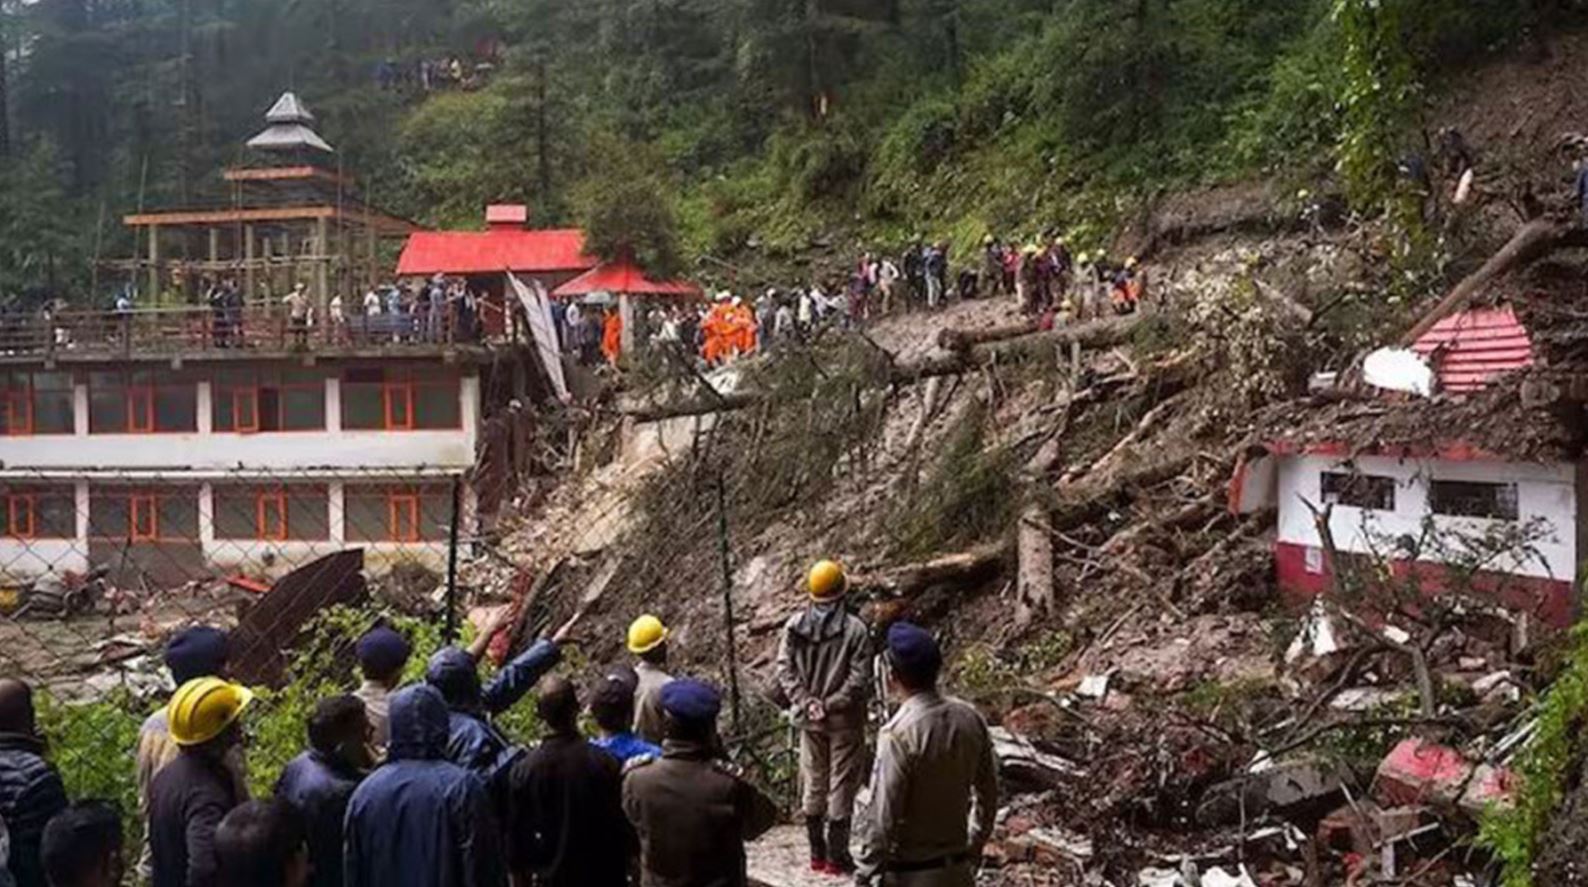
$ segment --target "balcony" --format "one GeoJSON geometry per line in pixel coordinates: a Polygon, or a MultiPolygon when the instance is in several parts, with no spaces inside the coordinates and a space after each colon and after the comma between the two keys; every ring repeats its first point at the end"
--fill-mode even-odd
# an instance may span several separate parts
{"type": "Polygon", "coordinates": [[[468,318],[455,311],[367,314],[350,312],[339,322],[318,314],[305,323],[292,321],[282,306],[256,305],[227,310],[205,307],[141,308],[124,311],[72,311],[0,317],[0,360],[78,359],[93,360],[201,356],[214,359],[326,352],[340,356],[392,356],[411,351],[416,355],[511,344],[521,340],[520,325],[494,301],[481,300],[477,317],[468,318]]]}

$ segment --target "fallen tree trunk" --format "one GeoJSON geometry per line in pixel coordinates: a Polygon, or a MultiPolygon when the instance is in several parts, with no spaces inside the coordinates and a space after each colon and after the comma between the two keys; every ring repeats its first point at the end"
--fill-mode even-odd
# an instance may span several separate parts
{"type": "Polygon", "coordinates": [[[1576,226],[1575,221],[1562,221],[1549,218],[1538,218],[1524,224],[1509,241],[1477,270],[1458,283],[1441,301],[1406,332],[1399,343],[1404,347],[1409,346],[1432,329],[1440,320],[1461,310],[1492,283],[1507,274],[1524,268],[1541,258],[1563,247],[1588,245],[1588,233],[1576,226]]]}
{"type": "MultiPolygon", "coordinates": [[[[1045,331],[1014,333],[1012,338],[984,342],[959,351],[914,362],[894,365],[879,385],[904,385],[943,376],[958,375],[1001,362],[1029,359],[1053,354],[1054,349],[1076,343],[1088,348],[1112,347],[1126,342],[1145,314],[1138,313],[1045,331]]],[[[765,394],[756,390],[716,395],[693,396],[685,400],[656,403],[619,403],[618,410],[622,415],[644,422],[742,409],[762,400],[765,394]]]]}
{"type": "Polygon", "coordinates": [[[1137,491],[1159,484],[1183,474],[1194,463],[1194,456],[1188,453],[1167,457],[1127,472],[1120,472],[1107,482],[1093,485],[1084,481],[1075,485],[1076,489],[1052,513],[1050,527],[1061,532],[1107,515],[1121,499],[1130,497],[1137,491]]]}
{"type": "MultiPolygon", "coordinates": [[[[984,346],[1004,346],[1014,351],[991,347],[983,348],[988,355],[1007,357],[1034,349],[1041,351],[1057,346],[1067,346],[1073,342],[1091,348],[1109,347],[1127,342],[1132,332],[1147,312],[1139,312],[1057,327],[1050,330],[1039,330],[1034,321],[977,330],[946,329],[939,333],[938,343],[944,349],[960,356],[984,346]]],[[[924,361],[922,365],[931,365],[932,361],[924,361]]],[[[900,371],[909,371],[905,366],[900,371]]]]}
{"type": "MultiPolygon", "coordinates": [[[[1017,624],[1023,627],[1029,625],[1035,616],[1056,613],[1055,586],[1053,572],[1053,543],[1046,507],[1040,499],[1027,493],[1027,501],[1019,517],[1017,535],[1017,624]]],[[[1023,474],[1029,484],[1040,483],[1060,462],[1062,425],[1026,464],[1023,474]]]]}
{"type": "Polygon", "coordinates": [[[978,581],[993,573],[1007,556],[1008,544],[1002,541],[981,546],[966,552],[940,556],[923,562],[895,567],[875,572],[851,575],[850,582],[853,590],[894,597],[908,597],[938,584],[960,584],[978,581]]]}

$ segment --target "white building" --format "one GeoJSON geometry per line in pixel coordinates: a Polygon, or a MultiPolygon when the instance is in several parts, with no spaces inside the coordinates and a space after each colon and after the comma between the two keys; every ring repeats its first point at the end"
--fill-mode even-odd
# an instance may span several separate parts
{"type": "Polygon", "coordinates": [[[107,362],[89,350],[42,359],[7,358],[0,377],[0,586],[26,580],[47,570],[80,572],[107,563],[127,581],[140,570],[150,583],[176,583],[204,575],[276,576],[329,551],[362,546],[372,573],[405,561],[443,568],[453,504],[453,480],[459,478],[464,532],[470,532],[474,492],[467,481],[479,450],[488,348],[416,344],[387,346],[380,355],[356,349],[315,357],[303,353],[206,350],[178,358],[162,353],[107,362]]]}
{"type": "Polygon", "coordinates": [[[1468,587],[1515,611],[1526,611],[1549,624],[1567,626],[1576,615],[1581,555],[1588,551],[1588,523],[1579,509],[1580,490],[1588,489],[1588,468],[1573,455],[1574,445],[1546,404],[1524,404],[1517,373],[1535,367],[1531,339],[1509,308],[1463,312],[1439,323],[1413,347],[1430,361],[1441,392],[1433,399],[1345,403],[1335,410],[1323,409],[1305,426],[1277,436],[1239,464],[1231,489],[1232,505],[1244,513],[1274,507],[1278,516],[1274,544],[1275,577],[1281,591],[1298,602],[1329,590],[1332,582],[1316,515],[1326,512],[1330,534],[1340,555],[1388,563],[1398,576],[1414,573],[1419,589],[1432,595],[1453,585],[1453,571],[1481,566],[1468,587]],[[1526,542],[1478,564],[1478,554],[1496,554],[1502,542],[1526,542]]]}

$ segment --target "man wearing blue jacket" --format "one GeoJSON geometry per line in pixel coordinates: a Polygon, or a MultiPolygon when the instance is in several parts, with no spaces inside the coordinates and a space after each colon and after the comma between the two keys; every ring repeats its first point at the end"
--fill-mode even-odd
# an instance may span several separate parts
{"type": "Polygon", "coordinates": [[[499,617],[485,627],[468,650],[446,646],[429,659],[425,682],[439,691],[449,710],[446,758],[480,775],[494,791],[505,791],[506,777],[514,762],[525,753],[523,748],[513,744],[491,723],[490,718],[513,707],[561,658],[561,647],[573,630],[577,617],[558,629],[550,639],[541,639],[506,664],[482,687],[477,667],[492,637],[505,626],[505,618],[499,617]]]}
{"type": "Polygon", "coordinates": [[[310,748],[288,763],[275,786],[275,797],[295,807],[306,825],[312,887],[341,887],[343,882],[341,861],[345,813],[351,796],[368,769],[373,766],[372,733],[362,702],[353,695],[342,695],[319,701],[307,727],[310,748]]]}
{"type": "Polygon", "coordinates": [[[391,738],[388,761],[360,784],[349,803],[345,827],[345,884],[350,887],[503,887],[506,881],[498,830],[483,779],[447,759],[448,709],[439,692],[428,684],[404,688],[392,697],[390,708],[391,738]]]}
{"type": "Polygon", "coordinates": [[[53,816],[67,808],[68,801],[60,774],[45,756],[45,744],[37,729],[32,690],[26,683],[12,679],[0,680],[0,818],[5,821],[10,837],[9,872],[17,887],[46,887],[46,876],[40,860],[40,846],[45,826],[53,816]]]}

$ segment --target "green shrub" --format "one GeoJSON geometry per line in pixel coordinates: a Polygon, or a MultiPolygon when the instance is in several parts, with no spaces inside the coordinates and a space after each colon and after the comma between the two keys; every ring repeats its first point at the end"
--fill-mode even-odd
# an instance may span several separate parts
{"type": "Polygon", "coordinates": [[[1490,807],[1482,817],[1480,841],[1494,852],[1503,865],[1503,883],[1508,887],[1533,887],[1533,865],[1540,842],[1565,796],[1572,769],[1583,764],[1585,728],[1588,724],[1588,623],[1581,623],[1573,630],[1571,652],[1565,669],[1543,697],[1535,732],[1513,765],[1520,778],[1513,808],[1490,807]]]}

